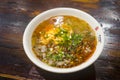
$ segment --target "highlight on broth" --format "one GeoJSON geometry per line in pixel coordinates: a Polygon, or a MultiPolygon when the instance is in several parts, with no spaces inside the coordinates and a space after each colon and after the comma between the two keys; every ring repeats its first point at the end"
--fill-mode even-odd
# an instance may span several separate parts
{"type": "Polygon", "coordinates": [[[86,61],[94,52],[95,51],[97,42],[95,33],[92,29],[88,23],[83,20],[77,18],[72,16],[67,16],[61,15],[59,16],[54,16],[46,20],[39,24],[33,33],[32,38],[32,47],[33,51],[40,60],[45,63],[51,66],[61,68],[68,68],[76,66],[86,61]]]}

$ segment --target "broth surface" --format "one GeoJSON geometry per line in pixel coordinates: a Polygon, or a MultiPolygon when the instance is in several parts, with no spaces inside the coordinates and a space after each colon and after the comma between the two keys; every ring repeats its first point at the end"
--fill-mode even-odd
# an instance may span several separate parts
{"type": "Polygon", "coordinates": [[[54,16],[46,20],[39,24],[35,30],[34,31],[32,37],[32,47],[33,51],[40,60],[45,63],[51,66],[61,68],[68,68],[76,66],[86,61],[94,52],[96,48],[97,42],[95,33],[88,23],[83,20],[77,18],[72,16],[67,16],[61,15],[59,16],[54,16]]]}

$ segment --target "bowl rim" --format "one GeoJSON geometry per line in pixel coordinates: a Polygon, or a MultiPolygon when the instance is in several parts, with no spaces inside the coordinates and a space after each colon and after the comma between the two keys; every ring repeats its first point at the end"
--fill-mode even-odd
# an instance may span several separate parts
{"type": "MultiPolygon", "coordinates": [[[[78,71],[88,67],[89,66],[95,62],[100,55],[103,49],[104,45],[104,33],[103,33],[101,25],[100,25],[96,19],[89,14],[81,10],[73,8],[63,7],[60,7],[56,8],[50,9],[39,14],[30,21],[25,30],[23,36],[23,47],[25,52],[27,56],[34,64],[40,68],[41,68],[47,71],[57,73],[69,73],[78,71]],[[43,63],[44,64],[38,63],[38,59],[35,58],[35,56],[32,56],[30,55],[35,53],[31,53],[31,52],[28,48],[28,44],[26,43],[29,43],[25,40],[27,40],[27,36],[30,32],[30,28],[33,23],[41,16],[44,16],[44,14],[48,14],[50,12],[55,11],[59,11],[60,10],[69,10],[78,12],[84,14],[88,16],[90,16],[90,18],[92,18],[95,22],[96,20],[96,24],[97,23],[99,27],[101,32],[100,33],[102,37],[102,39],[101,37],[102,42],[100,46],[99,53],[97,54],[93,57],[92,58],[93,54],[89,59],[91,59],[88,64],[88,60],[81,64],[77,66],[69,68],[60,68],[52,67],[43,63]],[[83,65],[84,64],[86,65],[83,65]]],[[[96,52],[92,53],[95,54],[95,53],[96,52]]]]}

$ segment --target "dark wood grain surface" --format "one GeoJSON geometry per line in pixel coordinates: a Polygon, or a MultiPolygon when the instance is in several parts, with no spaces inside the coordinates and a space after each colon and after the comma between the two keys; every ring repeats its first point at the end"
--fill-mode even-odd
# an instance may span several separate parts
{"type": "Polygon", "coordinates": [[[120,0],[0,0],[0,77],[1,75],[0,80],[12,80],[10,79],[19,80],[120,80],[120,0]],[[35,16],[44,11],[50,9],[55,8],[57,7],[70,7],[82,10],[89,13],[90,14],[98,20],[102,27],[105,35],[105,45],[103,50],[102,53],[97,61],[92,65],[86,69],[79,71],[75,73],[67,74],[57,74],[48,72],[41,69],[35,66],[26,56],[22,46],[22,41],[23,33],[26,27],[30,20],[34,18],[35,16]]]}

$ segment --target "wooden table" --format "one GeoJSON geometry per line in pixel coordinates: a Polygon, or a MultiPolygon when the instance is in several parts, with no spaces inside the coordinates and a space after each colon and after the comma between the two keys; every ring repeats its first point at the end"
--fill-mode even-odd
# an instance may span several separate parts
{"type": "Polygon", "coordinates": [[[0,80],[50,80],[120,80],[120,0],[0,0],[0,77],[1,75],[0,80]],[[37,67],[32,63],[31,62],[26,55],[23,49],[22,42],[23,33],[26,27],[30,20],[34,18],[35,16],[44,11],[52,8],[56,8],[57,7],[70,7],[82,10],[89,13],[90,14],[98,20],[98,21],[101,25],[104,31],[105,37],[105,45],[102,53],[98,60],[92,65],[86,69],[82,71],[79,71],[75,73],[67,74],[57,74],[48,72],[41,69],[37,67]]]}

